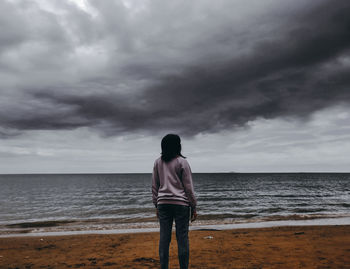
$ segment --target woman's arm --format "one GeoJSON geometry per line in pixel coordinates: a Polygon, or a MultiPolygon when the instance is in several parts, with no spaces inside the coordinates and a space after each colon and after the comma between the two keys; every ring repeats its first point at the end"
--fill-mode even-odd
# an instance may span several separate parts
{"type": "Polygon", "coordinates": [[[195,196],[193,184],[192,175],[191,169],[187,161],[185,159],[182,163],[182,181],[184,188],[184,190],[186,194],[188,199],[193,213],[192,215],[197,212],[196,211],[197,201],[195,196]]]}
{"type": "Polygon", "coordinates": [[[157,202],[158,192],[160,184],[159,181],[159,177],[157,167],[157,163],[155,162],[152,175],[152,199],[153,203],[157,209],[157,202]]]}

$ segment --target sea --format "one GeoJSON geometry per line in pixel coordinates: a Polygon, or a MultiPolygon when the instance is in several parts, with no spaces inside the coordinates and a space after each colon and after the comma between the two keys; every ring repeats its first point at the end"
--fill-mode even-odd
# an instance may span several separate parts
{"type": "MultiPolygon", "coordinates": [[[[0,237],[31,235],[49,235],[91,233],[107,233],[155,231],[159,230],[151,195],[151,174],[12,174],[10,175],[0,175],[0,237]]],[[[314,224],[350,224],[350,173],[194,173],[193,178],[195,191],[198,201],[198,219],[191,223],[190,229],[219,229],[241,227],[260,227],[314,224]]]]}

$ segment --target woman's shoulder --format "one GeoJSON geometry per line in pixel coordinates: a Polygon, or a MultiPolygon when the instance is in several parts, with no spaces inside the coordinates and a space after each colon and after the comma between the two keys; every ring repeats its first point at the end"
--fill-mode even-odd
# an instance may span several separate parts
{"type": "MultiPolygon", "coordinates": [[[[189,166],[188,162],[185,157],[180,156],[178,156],[174,158],[168,162],[167,163],[167,164],[171,164],[175,165],[177,164],[181,166],[189,166]]],[[[163,164],[165,163],[162,159],[161,155],[160,157],[159,157],[155,160],[154,165],[163,164]]]]}
{"type": "Polygon", "coordinates": [[[159,157],[154,161],[154,165],[156,165],[162,161],[161,157],[159,157]]]}
{"type": "Polygon", "coordinates": [[[187,159],[181,156],[178,156],[176,159],[178,163],[182,166],[189,166],[189,164],[187,160],[185,160],[187,159]]]}

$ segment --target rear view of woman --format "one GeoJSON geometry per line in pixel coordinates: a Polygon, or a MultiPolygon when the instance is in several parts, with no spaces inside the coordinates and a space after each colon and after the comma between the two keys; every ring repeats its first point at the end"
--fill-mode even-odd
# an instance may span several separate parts
{"type": "Polygon", "coordinates": [[[171,239],[173,220],[175,220],[176,228],[176,236],[178,247],[178,256],[180,269],[187,269],[189,262],[189,245],[188,234],[190,213],[191,211],[191,221],[195,220],[197,216],[196,209],[196,198],[194,193],[191,170],[187,161],[181,153],[181,141],[179,136],[174,134],[168,134],[161,140],[161,147],[162,151],[161,156],[155,161],[153,170],[152,183],[152,196],[154,205],[155,205],[160,224],[160,230],[159,253],[161,269],[167,269],[169,260],[169,246],[171,239]]]}

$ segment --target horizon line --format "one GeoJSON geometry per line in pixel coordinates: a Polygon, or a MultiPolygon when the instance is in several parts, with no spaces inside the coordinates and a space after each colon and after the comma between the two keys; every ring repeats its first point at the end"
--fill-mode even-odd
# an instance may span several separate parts
{"type": "MultiPolygon", "coordinates": [[[[306,174],[325,173],[332,174],[330,173],[339,174],[345,174],[350,173],[350,171],[345,171],[347,172],[341,171],[336,172],[334,171],[280,171],[275,171],[255,172],[257,171],[251,172],[246,172],[226,171],[222,171],[220,172],[192,172],[192,174],[306,174]]],[[[38,172],[32,172],[28,173],[0,173],[0,176],[5,175],[86,175],[107,174],[152,174],[152,172],[91,172],[38,172]]]]}

